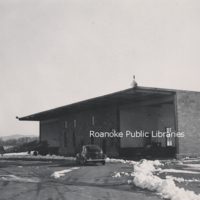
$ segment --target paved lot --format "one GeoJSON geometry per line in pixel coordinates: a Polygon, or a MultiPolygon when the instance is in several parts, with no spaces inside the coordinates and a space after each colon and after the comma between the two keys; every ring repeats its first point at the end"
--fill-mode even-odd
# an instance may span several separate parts
{"type": "Polygon", "coordinates": [[[7,200],[58,200],[58,199],[65,200],[116,200],[120,199],[133,200],[133,199],[142,200],[156,200],[161,198],[154,193],[144,190],[139,189],[132,185],[128,185],[127,182],[132,177],[125,176],[118,178],[112,178],[113,172],[132,172],[132,165],[126,164],[107,164],[103,167],[101,164],[84,166],[77,166],[74,162],[58,161],[39,161],[5,160],[0,160],[0,200],[7,200]],[[73,168],[74,167],[80,167],[79,169],[75,169],[69,172],[57,179],[51,176],[55,172],[73,168]]]}

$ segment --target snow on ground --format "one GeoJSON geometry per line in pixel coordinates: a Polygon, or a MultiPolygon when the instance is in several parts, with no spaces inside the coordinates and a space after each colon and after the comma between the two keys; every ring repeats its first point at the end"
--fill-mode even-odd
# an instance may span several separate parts
{"type": "Polygon", "coordinates": [[[14,156],[12,157],[19,156],[26,156],[34,154],[31,152],[31,154],[29,154],[26,152],[20,152],[18,153],[7,153],[2,156],[5,157],[9,157],[14,156]]]}
{"type": "Polygon", "coordinates": [[[60,171],[57,171],[52,174],[51,177],[57,178],[61,178],[59,177],[66,175],[64,174],[72,171],[72,170],[79,169],[79,167],[74,167],[72,168],[60,171]]]}
{"type": "Polygon", "coordinates": [[[28,152],[21,152],[19,153],[7,153],[2,156],[0,156],[0,159],[13,158],[29,158],[37,160],[40,159],[49,159],[64,160],[69,160],[74,161],[75,159],[75,157],[67,157],[54,155],[50,155],[42,156],[40,155],[34,156],[32,151],[29,155],[28,152]]]}
{"type": "Polygon", "coordinates": [[[190,157],[181,158],[184,160],[195,160],[200,159],[200,157],[194,158],[190,157]]]}
{"type": "Polygon", "coordinates": [[[31,178],[24,177],[20,177],[13,175],[0,175],[0,180],[3,179],[1,180],[7,181],[22,182],[39,182],[40,180],[39,179],[35,177],[31,178]]]}
{"type": "Polygon", "coordinates": [[[199,174],[199,172],[190,171],[186,170],[182,170],[172,169],[162,169],[158,168],[160,169],[154,170],[160,173],[168,172],[173,173],[181,173],[194,174],[199,174]]]}
{"type": "Polygon", "coordinates": [[[124,163],[131,164],[135,164],[138,162],[130,160],[117,159],[111,158],[107,158],[105,159],[106,163],[124,163]]]}
{"type": "Polygon", "coordinates": [[[193,162],[199,162],[200,160],[198,159],[186,159],[188,160],[183,159],[184,164],[185,163],[190,162],[192,161],[193,162]]]}
{"type": "MultiPolygon", "coordinates": [[[[193,191],[189,191],[182,188],[177,187],[171,177],[167,177],[166,179],[162,179],[157,176],[153,175],[153,172],[157,171],[152,161],[142,160],[139,163],[134,165],[134,175],[133,183],[137,186],[141,188],[150,190],[151,191],[155,191],[164,198],[170,199],[173,200],[200,200],[200,195],[196,195],[193,191]]],[[[157,167],[158,165],[158,161],[157,161],[157,167]]]]}
{"type": "Polygon", "coordinates": [[[187,169],[191,170],[194,170],[199,171],[200,169],[200,164],[184,164],[181,166],[186,167],[182,169],[189,170],[187,169]]]}
{"type": "Polygon", "coordinates": [[[127,176],[131,176],[129,173],[125,172],[117,172],[119,173],[115,172],[114,171],[114,175],[111,177],[121,177],[121,175],[127,176]]]}
{"type": "Polygon", "coordinates": [[[184,166],[188,166],[192,168],[200,169],[200,164],[183,164],[184,166]]]}
{"type": "Polygon", "coordinates": [[[196,178],[190,179],[185,179],[181,177],[165,176],[167,177],[165,178],[170,178],[177,182],[181,183],[182,182],[187,182],[185,183],[192,182],[200,182],[200,179],[194,179],[196,178]]]}
{"type": "Polygon", "coordinates": [[[120,173],[118,172],[119,173],[113,172],[116,174],[111,177],[121,177],[120,173]]]}
{"type": "MultiPolygon", "coordinates": [[[[127,183],[130,184],[134,184],[138,187],[142,188],[143,189],[148,189],[148,190],[157,192],[157,194],[164,198],[174,200],[200,200],[200,194],[198,195],[193,192],[194,191],[185,190],[184,188],[180,188],[176,186],[174,181],[179,182],[186,182],[184,183],[193,182],[200,182],[200,180],[195,178],[189,179],[185,179],[180,177],[166,176],[166,179],[162,179],[154,174],[154,173],[159,172],[159,173],[164,172],[188,173],[193,174],[199,174],[199,172],[187,171],[188,170],[166,169],[162,169],[159,167],[165,166],[159,160],[151,161],[146,160],[144,159],[139,162],[131,162],[127,160],[115,159],[107,159],[107,162],[116,163],[124,163],[133,164],[133,169],[134,169],[132,173],[120,172],[114,172],[113,178],[125,176],[125,175],[134,177],[133,180],[128,180],[127,183]]],[[[180,165],[184,165],[179,161],[174,160],[172,161],[168,161],[168,163],[170,162],[174,164],[180,165]]],[[[190,165],[194,167],[196,166],[194,165],[190,165]]]]}
{"type": "MultiPolygon", "coordinates": [[[[152,161],[148,161],[143,159],[139,162],[129,160],[106,158],[106,163],[123,163],[132,164],[134,170],[132,173],[120,172],[115,172],[113,177],[129,176],[134,177],[133,180],[128,180],[128,184],[134,184],[138,187],[152,191],[155,191],[164,198],[175,200],[200,200],[200,194],[198,195],[191,191],[186,190],[182,188],[177,187],[173,181],[180,182],[199,182],[199,179],[189,179],[187,180],[180,177],[166,176],[166,179],[162,179],[154,174],[156,172],[160,173],[165,172],[184,173],[199,174],[199,172],[190,171],[186,170],[168,169],[164,169],[158,168],[164,165],[158,160],[152,161]]],[[[39,159],[57,159],[74,161],[76,159],[73,157],[68,157],[52,155],[43,156],[39,155],[34,157],[33,153],[29,154],[25,152],[26,153],[10,153],[0,156],[0,158],[30,158],[38,160],[39,159]]],[[[189,162],[200,162],[200,159],[194,159],[186,158],[181,161],[173,160],[169,160],[164,163],[167,165],[173,164],[176,165],[180,165],[193,168],[194,169],[200,169],[200,165],[194,164],[189,164],[189,162]]],[[[55,172],[50,176],[58,178],[68,172],[69,172],[79,168],[76,167],[64,170],[55,172]]],[[[15,176],[10,178],[16,178],[15,176]]],[[[5,176],[1,178],[6,178],[5,176]]]]}

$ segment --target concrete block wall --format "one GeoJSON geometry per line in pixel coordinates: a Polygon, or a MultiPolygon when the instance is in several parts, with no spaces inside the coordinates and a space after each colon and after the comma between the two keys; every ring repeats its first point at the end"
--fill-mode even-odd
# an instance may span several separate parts
{"type": "Polygon", "coordinates": [[[178,132],[184,132],[185,136],[186,137],[180,138],[179,139],[179,153],[177,154],[177,158],[181,158],[187,156],[191,156],[193,157],[200,156],[200,93],[188,91],[177,91],[177,112],[178,132]]]}
{"type": "MultiPolygon", "coordinates": [[[[111,132],[111,128],[117,130],[117,106],[110,106],[108,107],[102,107],[91,109],[86,111],[82,111],[61,117],[60,116],[59,133],[60,142],[59,149],[59,153],[62,155],[74,156],[81,151],[81,145],[91,144],[90,130],[97,132],[111,132]],[[73,140],[73,132],[76,137],[76,143],[74,147],[73,140]],[[92,125],[92,116],[95,120],[95,125],[92,125]],[[76,120],[76,127],[74,127],[74,120],[76,120]],[[67,121],[67,129],[65,126],[65,121],[67,121]]],[[[109,156],[115,157],[119,156],[119,140],[116,138],[94,138],[94,144],[98,145],[103,148],[103,140],[106,140],[106,155],[109,156]]]]}

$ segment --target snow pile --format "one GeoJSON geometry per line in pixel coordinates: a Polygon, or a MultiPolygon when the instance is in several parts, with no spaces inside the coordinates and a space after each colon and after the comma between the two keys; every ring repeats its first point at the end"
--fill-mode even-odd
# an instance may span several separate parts
{"type": "Polygon", "coordinates": [[[155,176],[153,176],[152,172],[154,172],[156,170],[153,164],[155,163],[156,167],[157,166],[160,164],[162,164],[158,161],[148,161],[143,159],[138,163],[134,165],[134,176],[133,182],[135,185],[144,189],[148,189],[152,191],[155,191],[157,187],[158,187],[161,185],[161,181],[162,181],[159,177],[155,176]]]}
{"type": "Polygon", "coordinates": [[[141,188],[150,190],[151,191],[155,191],[159,194],[164,198],[170,199],[173,200],[200,200],[200,195],[196,195],[194,192],[186,190],[177,187],[174,182],[171,178],[166,178],[168,179],[164,180],[152,174],[156,171],[156,170],[154,166],[159,166],[161,163],[158,161],[148,161],[144,159],[139,162],[139,163],[134,165],[134,172],[135,178],[134,176],[133,182],[135,185],[141,188]]]}
{"type": "Polygon", "coordinates": [[[136,164],[137,162],[136,161],[128,160],[119,159],[109,158],[108,157],[105,159],[106,163],[122,163],[126,164],[124,163],[131,164],[136,164]]]}
{"type": "Polygon", "coordinates": [[[75,159],[75,157],[67,157],[55,155],[49,155],[49,154],[45,156],[41,156],[41,155],[34,156],[32,152],[31,153],[31,154],[26,153],[28,152],[21,152],[19,153],[8,153],[4,154],[1,158],[0,156],[0,159],[13,158],[29,158],[37,160],[40,159],[50,159],[61,160],[65,160],[74,161],[75,159]]]}
{"type": "Polygon", "coordinates": [[[113,172],[116,174],[111,177],[121,177],[120,173],[118,172],[119,173],[113,172]]]}
{"type": "Polygon", "coordinates": [[[32,157],[38,158],[36,157],[47,159],[58,159],[59,160],[60,159],[65,160],[74,161],[77,159],[74,157],[67,157],[55,155],[51,155],[47,154],[49,155],[43,156],[39,155],[35,157],[35,156],[32,157]]]}
{"type": "Polygon", "coordinates": [[[21,156],[27,156],[31,155],[27,153],[29,152],[21,152],[17,153],[9,153],[3,154],[3,157],[15,157],[18,156],[16,157],[21,156]]]}
{"type": "Polygon", "coordinates": [[[117,172],[119,173],[115,172],[114,171],[114,175],[111,177],[121,177],[121,175],[125,176],[129,176],[130,175],[126,172],[117,172]]]}
{"type": "Polygon", "coordinates": [[[56,178],[60,178],[60,177],[65,175],[65,173],[69,172],[76,169],[79,169],[79,167],[73,167],[73,168],[60,171],[55,172],[50,176],[56,178]]]}
{"type": "Polygon", "coordinates": [[[130,175],[126,172],[120,172],[121,175],[129,176],[130,175]]]}
{"type": "Polygon", "coordinates": [[[184,178],[180,177],[166,176],[166,179],[171,179],[175,181],[181,183],[179,182],[184,182],[186,180],[184,178]]]}

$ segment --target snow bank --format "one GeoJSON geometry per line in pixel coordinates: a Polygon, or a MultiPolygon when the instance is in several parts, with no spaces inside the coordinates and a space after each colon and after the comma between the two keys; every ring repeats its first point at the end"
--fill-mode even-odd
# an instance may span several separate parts
{"type": "Polygon", "coordinates": [[[60,171],[55,172],[50,176],[56,178],[60,178],[60,177],[65,175],[65,173],[69,172],[76,169],[79,169],[79,167],[74,167],[72,168],[60,171]]]}
{"type": "Polygon", "coordinates": [[[14,156],[12,157],[19,156],[24,156],[31,155],[31,154],[26,153],[28,152],[20,152],[18,153],[9,153],[3,154],[3,157],[9,157],[14,156]]]}
{"type": "Polygon", "coordinates": [[[28,152],[22,152],[20,153],[7,153],[0,157],[0,159],[11,158],[29,158],[37,160],[40,159],[48,159],[63,160],[67,160],[74,161],[75,159],[75,157],[67,157],[54,155],[50,155],[42,156],[40,155],[34,156],[32,152],[31,153],[31,154],[26,153],[28,152]]]}
{"type": "Polygon", "coordinates": [[[132,164],[136,164],[137,162],[136,161],[128,160],[119,159],[109,158],[108,157],[105,159],[106,163],[123,163],[132,164]]]}
{"type": "Polygon", "coordinates": [[[195,193],[191,191],[185,190],[182,188],[178,188],[175,184],[173,180],[169,176],[168,178],[164,180],[152,174],[156,171],[155,166],[158,166],[162,164],[158,161],[148,161],[144,159],[138,163],[134,165],[134,176],[133,183],[137,186],[141,188],[150,190],[151,191],[155,191],[159,194],[164,198],[170,199],[173,200],[200,200],[200,195],[196,195],[195,193]]]}

